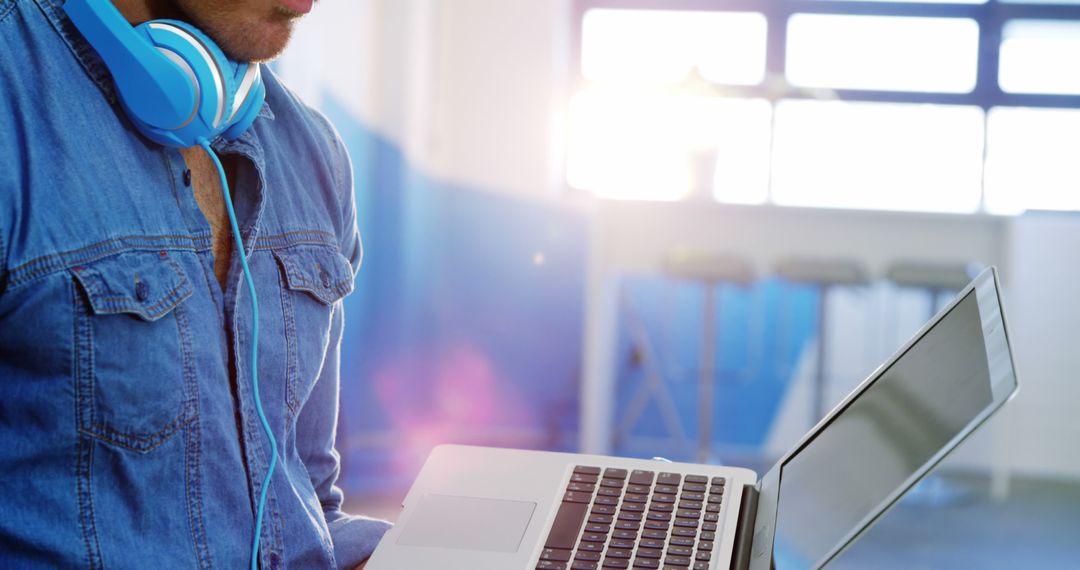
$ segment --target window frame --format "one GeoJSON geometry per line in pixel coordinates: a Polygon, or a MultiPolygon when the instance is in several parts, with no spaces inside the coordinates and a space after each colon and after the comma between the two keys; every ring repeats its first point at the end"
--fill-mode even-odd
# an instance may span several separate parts
{"type": "Polygon", "coordinates": [[[1080,5],[1008,3],[990,0],[983,4],[966,4],[837,0],[574,0],[571,42],[575,81],[579,89],[589,84],[581,69],[583,23],[585,12],[594,9],[616,9],[682,11],[755,12],[764,14],[767,22],[766,57],[766,78],[761,84],[748,86],[724,86],[727,93],[733,97],[762,98],[774,103],[782,99],[813,99],[814,94],[787,81],[785,67],[788,19],[797,13],[838,15],[963,18],[975,20],[979,27],[979,41],[976,86],[970,93],[946,93],[849,89],[829,89],[839,100],[850,101],[913,103],[978,106],[985,110],[996,107],[1080,108],[1080,95],[1009,93],[1002,90],[998,82],[1000,45],[1005,22],[1015,19],[1030,19],[1080,21],[1080,5]]]}

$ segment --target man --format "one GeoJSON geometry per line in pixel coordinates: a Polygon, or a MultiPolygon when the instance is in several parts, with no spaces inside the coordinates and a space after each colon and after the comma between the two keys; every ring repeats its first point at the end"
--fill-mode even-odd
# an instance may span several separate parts
{"type": "MultiPolygon", "coordinates": [[[[215,167],[204,149],[167,149],[139,135],[123,112],[107,68],[62,10],[62,0],[0,0],[0,474],[0,566],[20,568],[237,568],[249,566],[258,494],[270,463],[270,447],[257,417],[251,383],[252,317],[215,167]]],[[[271,477],[257,560],[262,568],[352,568],[368,557],[388,523],[342,513],[334,435],[337,420],[342,304],[361,260],[348,156],[327,120],[298,101],[264,66],[266,101],[252,127],[234,142],[215,141],[213,150],[224,161],[260,304],[259,394],[282,455],[271,477]]],[[[158,18],[182,19],[206,32],[234,61],[265,61],[282,52],[298,19],[312,7],[313,0],[115,0],[115,5],[132,25],[158,18]]]]}

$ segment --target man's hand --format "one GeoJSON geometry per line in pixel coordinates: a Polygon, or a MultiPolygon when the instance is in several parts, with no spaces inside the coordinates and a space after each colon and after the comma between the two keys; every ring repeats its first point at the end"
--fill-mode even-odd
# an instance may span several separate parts
{"type": "Polygon", "coordinates": [[[362,562],[353,569],[355,570],[363,570],[366,565],[366,561],[365,561],[363,562],[362,562]]]}

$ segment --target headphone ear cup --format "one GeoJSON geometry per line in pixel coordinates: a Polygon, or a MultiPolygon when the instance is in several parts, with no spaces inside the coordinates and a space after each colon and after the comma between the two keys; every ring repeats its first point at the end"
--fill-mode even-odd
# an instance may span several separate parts
{"type": "Polygon", "coordinates": [[[153,20],[140,25],[135,30],[145,35],[154,47],[181,69],[194,83],[197,103],[195,111],[187,121],[179,126],[168,130],[142,125],[145,134],[161,144],[184,147],[195,146],[201,139],[210,140],[225,130],[232,108],[237,64],[228,59],[216,44],[198,30],[184,22],[169,20],[153,20]]]}
{"type": "Polygon", "coordinates": [[[265,88],[261,76],[261,69],[259,64],[252,63],[243,65],[238,70],[238,88],[234,96],[233,110],[232,115],[227,122],[226,128],[222,135],[226,140],[234,140],[243,134],[253,123],[262,107],[265,96],[265,88]]]}

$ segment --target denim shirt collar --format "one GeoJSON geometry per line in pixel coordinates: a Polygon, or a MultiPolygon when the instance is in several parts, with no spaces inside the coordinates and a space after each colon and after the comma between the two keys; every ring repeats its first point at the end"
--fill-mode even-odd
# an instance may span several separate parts
{"type": "MultiPolygon", "coordinates": [[[[36,0],[39,6],[57,32],[92,79],[98,86],[110,104],[117,105],[119,101],[115,85],[105,64],[93,47],[89,44],[68,17],[62,6],[63,0],[36,0]]],[[[259,147],[252,130],[248,129],[240,138],[224,146],[229,146],[246,140],[248,145],[259,147]]],[[[274,115],[268,103],[265,101],[257,116],[261,119],[274,120],[274,115]]],[[[261,156],[261,147],[257,153],[261,156]]]]}

